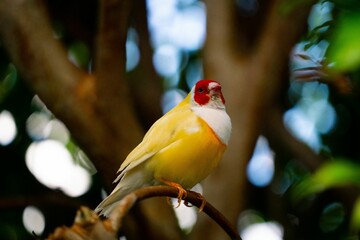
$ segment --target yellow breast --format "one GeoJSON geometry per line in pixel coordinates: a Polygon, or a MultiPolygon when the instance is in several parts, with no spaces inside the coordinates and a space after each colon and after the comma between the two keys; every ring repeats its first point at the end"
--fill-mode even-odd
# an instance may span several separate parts
{"type": "Polygon", "coordinates": [[[148,171],[153,172],[155,179],[164,179],[181,184],[185,188],[190,188],[208,176],[212,170],[216,167],[224,152],[227,147],[218,138],[209,126],[201,118],[197,116],[188,108],[178,109],[172,113],[168,114],[166,121],[167,127],[162,126],[163,132],[154,137],[160,139],[155,139],[155,142],[162,142],[162,137],[169,138],[167,144],[149,159],[146,164],[148,171]],[[165,131],[169,131],[167,134],[165,131]],[[172,136],[167,136],[169,134],[172,136]]]}

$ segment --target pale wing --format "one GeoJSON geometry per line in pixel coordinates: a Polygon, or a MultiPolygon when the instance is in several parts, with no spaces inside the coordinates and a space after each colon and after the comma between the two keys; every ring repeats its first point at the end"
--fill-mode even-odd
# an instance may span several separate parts
{"type": "Polygon", "coordinates": [[[125,173],[154,156],[158,152],[170,145],[175,141],[179,140],[179,131],[186,131],[187,128],[190,129],[194,128],[193,124],[197,121],[192,121],[190,117],[196,117],[189,108],[185,107],[177,107],[169,112],[154,123],[147,133],[144,137],[141,143],[130,153],[122,164],[119,170],[120,174],[115,181],[119,180],[123,177],[125,173]]]}

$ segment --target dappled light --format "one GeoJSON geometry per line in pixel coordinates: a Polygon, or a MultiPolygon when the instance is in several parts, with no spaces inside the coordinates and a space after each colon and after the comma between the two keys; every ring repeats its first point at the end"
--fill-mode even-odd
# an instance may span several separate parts
{"type": "Polygon", "coordinates": [[[173,199],[172,201],[177,219],[178,219],[180,228],[189,233],[195,224],[196,222],[197,216],[197,212],[198,210],[194,207],[189,207],[185,206],[182,202],[179,207],[175,208],[178,205],[177,200],[173,199]]]}
{"type": "Polygon", "coordinates": [[[243,240],[261,240],[265,239],[272,240],[282,240],[283,238],[283,229],[280,225],[275,223],[268,222],[266,223],[256,223],[248,226],[242,231],[241,235],[243,240]]]}
{"type": "Polygon", "coordinates": [[[260,240],[264,239],[277,240],[282,240],[284,236],[284,229],[279,223],[275,222],[266,222],[260,214],[260,213],[254,210],[249,209],[243,212],[240,216],[238,220],[238,228],[240,233],[243,240],[260,240]]]}
{"type": "Polygon", "coordinates": [[[128,33],[126,44],[126,71],[131,71],[135,69],[139,63],[140,59],[140,53],[138,45],[138,36],[135,29],[131,28],[128,33]]]}
{"type": "Polygon", "coordinates": [[[260,240],[264,239],[275,240],[282,240],[283,238],[283,231],[284,231],[282,227],[275,223],[256,223],[252,224],[244,229],[241,234],[243,240],[260,240]]]}
{"type": "Polygon", "coordinates": [[[127,41],[126,45],[127,59],[126,66],[126,70],[129,71],[133,70],[138,64],[139,63],[140,55],[139,50],[137,44],[133,41],[127,41]]]}
{"type": "Polygon", "coordinates": [[[26,152],[26,164],[30,171],[38,180],[40,182],[50,188],[55,189],[60,189],[67,195],[75,197],[83,194],[90,188],[91,181],[89,173],[81,167],[75,164],[73,158],[63,145],[59,142],[54,140],[45,140],[40,142],[35,142],[30,145],[26,152]]]}
{"type": "Polygon", "coordinates": [[[4,111],[0,112],[0,130],[1,128],[0,137],[0,145],[4,145],[3,146],[10,144],[15,138],[17,134],[17,128],[15,122],[15,120],[13,116],[9,111],[3,110],[4,111]]]}
{"type": "Polygon", "coordinates": [[[154,66],[158,73],[163,76],[165,77],[169,77],[174,75],[178,72],[181,62],[181,54],[178,48],[177,48],[173,45],[167,44],[163,44],[165,45],[161,45],[155,49],[154,57],[153,58],[154,66]]]}
{"type": "Polygon", "coordinates": [[[299,100],[295,105],[284,114],[284,123],[295,136],[306,143],[316,151],[319,152],[322,147],[321,134],[326,134],[330,132],[335,125],[336,121],[336,111],[328,100],[329,94],[328,87],[324,84],[315,83],[306,83],[301,86],[300,96],[298,96],[299,100]]]}
{"type": "Polygon", "coordinates": [[[169,111],[175,106],[179,103],[186,97],[186,93],[183,91],[179,89],[170,89],[163,94],[161,104],[162,102],[162,109],[164,114],[169,111]]]}
{"type": "MultiPolygon", "coordinates": [[[[332,11],[334,7],[333,3],[329,1],[325,1],[314,5],[311,11],[310,12],[308,22],[310,31],[317,27],[327,23],[327,22],[332,20],[333,19],[332,14],[333,16],[332,11]]],[[[322,29],[320,29],[320,31],[324,31],[328,30],[329,26],[327,25],[322,29]]]]}
{"type": "Polygon", "coordinates": [[[254,185],[260,187],[264,187],[270,184],[274,175],[275,168],[274,157],[274,152],[269,148],[268,142],[264,136],[260,136],[257,141],[252,158],[250,160],[247,167],[247,176],[250,182],[254,185]]]}
{"type": "Polygon", "coordinates": [[[33,206],[28,206],[24,209],[23,214],[23,218],[22,216],[24,226],[29,233],[31,234],[33,233],[39,236],[42,234],[45,228],[45,218],[41,211],[37,208],[33,206]]]}
{"type": "Polygon", "coordinates": [[[45,127],[49,124],[50,120],[50,116],[42,112],[34,112],[27,118],[26,125],[27,134],[34,140],[40,140],[45,139],[49,136],[49,132],[50,128],[45,127]]]}
{"type": "Polygon", "coordinates": [[[50,134],[46,137],[50,139],[56,140],[66,145],[69,142],[70,138],[70,134],[64,123],[63,123],[57,119],[53,119],[49,121],[45,127],[44,131],[49,133],[50,134]]]}
{"type": "MultiPolygon", "coordinates": [[[[174,210],[177,218],[178,219],[180,228],[184,230],[186,233],[190,233],[195,224],[197,219],[198,209],[195,207],[188,207],[182,202],[177,208],[178,204],[177,199],[172,199],[172,205],[174,206],[174,210]]],[[[203,190],[201,184],[196,184],[192,189],[192,191],[199,192],[197,193],[203,194],[203,190]]]]}
{"type": "Polygon", "coordinates": [[[69,1],[44,1],[5,0],[0,6],[0,159],[3,163],[0,181],[5,184],[0,196],[0,239],[30,239],[34,237],[65,236],[59,229],[76,230],[84,240],[99,233],[99,224],[115,239],[205,239],[210,240],[227,239],[228,235],[245,240],[320,239],[355,239],[360,229],[360,64],[360,2],[352,0],[334,1],[310,1],[246,0],[222,1],[203,0],[69,1]],[[200,79],[212,79],[220,83],[223,96],[214,94],[220,89],[198,88],[203,97],[181,105],[181,112],[169,121],[157,122],[162,127],[154,134],[145,135],[157,120],[179,104],[200,79]],[[207,175],[191,190],[203,195],[197,195],[181,184],[163,179],[157,171],[158,157],[162,154],[172,161],[160,171],[185,183],[199,181],[198,176],[207,175]],[[94,208],[112,192],[116,201],[126,199],[116,209],[112,203],[108,207],[110,215],[117,216],[118,221],[101,217],[94,208]],[[186,207],[184,192],[193,198],[195,206],[186,207]],[[148,198],[174,196],[169,205],[162,198],[136,203],[148,198]],[[200,125],[184,132],[188,119],[200,125]],[[185,138],[200,129],[207,133],[193,138],[185,138]],[[170,182],[166,189],[154,189],[152,185],[170,182]],[[203,161],[215,148],[221,149],[207,162],[203,161]],[[75,211],[85,205],[87,210],[75,216],[75,211]],[[173,152],[168,150],[180,143],[185,145],[173,152]],[[214,215],[199,211],[199,206],[211,211],[214,215]],[[145,137],[151,136],[142,147],[137,147],[145,137]],[[126,184],[116,185],[116,176],[126,184]],[[198,156],[185,164],[187,158],[198,156]],[[146,185],[150,189],[135,189],[146,185]],[[212,161],[222,155],[220,162],[212,161]],[[120,185],[118,193],[112,189],[120,185]]]}
{"type": "Polygon", "coordinates": [[[195,84],[198,80],[199,79],[203,79],[203,68],[201,60],[195,60],[190,62],[189,63],[187,67],[186,72],[186,74],[185,72],[187,86],[190,88],[195,85],[195,84]]]}
{"type": "Polygon", "coordinates": [[[193,51],[201,48],[205,37],[205,8],[202,2],[196,0],[188,1],[164,0],[156,0],[152,1],[147,1],[149,25],[151,33],[152,41],[154,48],[157,48],[164,44],[172,43],[182,50],[193,51]]]}

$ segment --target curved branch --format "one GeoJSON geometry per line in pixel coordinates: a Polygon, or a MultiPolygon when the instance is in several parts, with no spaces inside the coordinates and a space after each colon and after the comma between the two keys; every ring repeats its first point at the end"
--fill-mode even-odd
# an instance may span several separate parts
{"type": "MultiPolygon", "coordinates": [[[[55,230],[54,233],[50,234],[49,239],[97,239],[98,236],[107,236],[107,239],[116,239],[117,234],[123,226],[123,219],[136,203],[138,203],[143,200],[156,197],[168,197],[177,198],[178,194],[178,189],[170,186],[151,186],[137,190],[129,194],[122,199],[107,219],[102,219],[93,211],[85,207],[81,207],[78,211],[73,226],[69,227],[60,227],[55,230]]],[[[242,240],[237,231],[223,215],[215,208],[211,204],[206,203],[202,211],[205,213],[211,218],[220,226],[221,226],[231,239],[242,240]]],[[[202,206],[203,197],[198,193],[191,191],[187,191],[187,195],[183,200],[198,207],[202,206]]]]}
{"type": "MultiPolygon", "coordinates": [[[[150,186],[135,191],[129,194],[122,199],[117,207],[113,211],[110,215],[108,220],[113,228],[115,230],[119,230],[122,225],[122,220],[132,207],[138,202],[149,198],[158,197],[165,197],[178,198],[178,191],[175,187],[167,186],[150,186]]],[[[237,231],[225,217],[214,207],[210,203],[206,202],[203,211],[205,213],[211,218],[220,226],[221,226],[228,235],[233,239],[241,239],[237,231]]],[[[188,202],[195,206],[199,208],[202,204],[203,198],[199,193],[192,191],[187,191],[187,195],[182,199],[186,202],[188,202]]]]}

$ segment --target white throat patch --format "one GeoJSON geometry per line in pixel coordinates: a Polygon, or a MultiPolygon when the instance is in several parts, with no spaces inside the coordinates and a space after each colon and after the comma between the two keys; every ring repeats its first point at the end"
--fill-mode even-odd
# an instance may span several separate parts
{"type": "Polygon", "coordinates": [[[221,141],[223,144],[228,145],[229,140],[231,135],[231,129],[232,127],[230,118],[226,112],[225,109],[217,109],[205,107],[194,106],[192,109],[196,115],[200,117],[208,124],[218,137],[221,141]]]}

